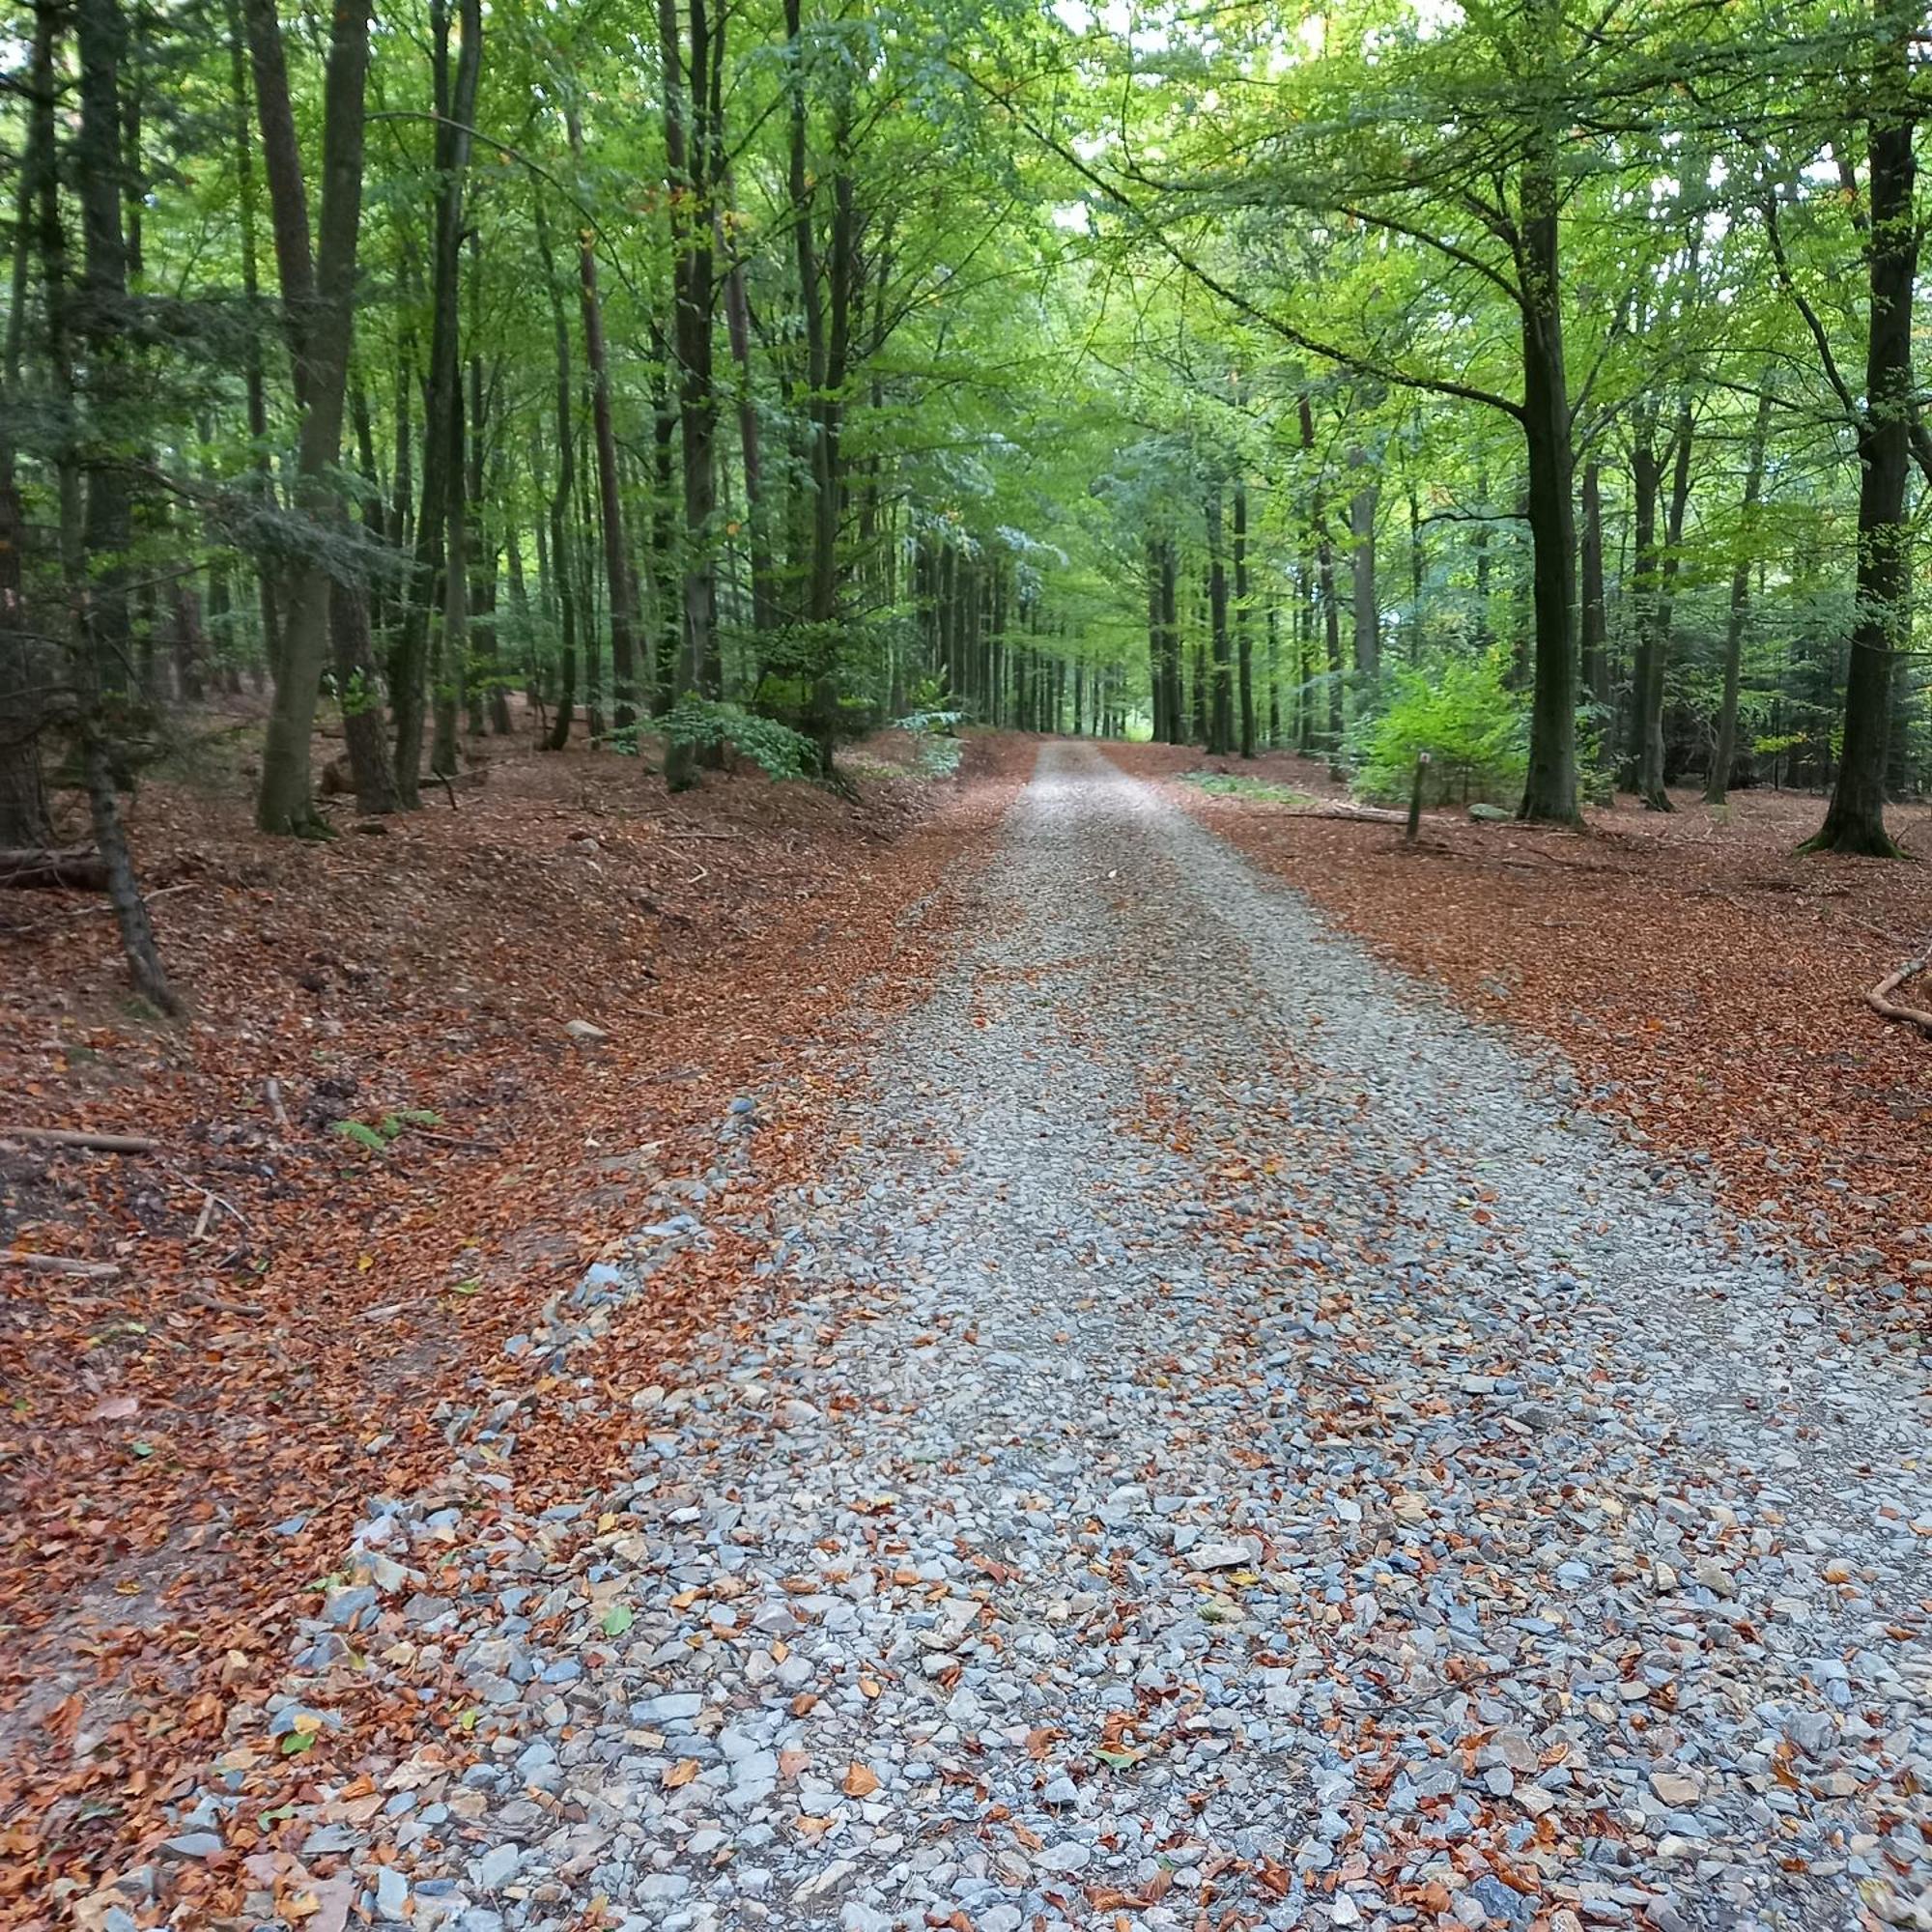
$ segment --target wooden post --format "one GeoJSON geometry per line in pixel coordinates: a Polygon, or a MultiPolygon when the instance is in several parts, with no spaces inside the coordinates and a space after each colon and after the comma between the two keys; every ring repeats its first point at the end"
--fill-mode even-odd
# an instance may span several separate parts
{"type": "Polygon", "coordinates": [[[1414,843],[1418,837],[1426,772],[1432,761],[1430,752],[1424,751],[1418,753],[1413,779],[1406,828],[1406,842],[1414,843]]]}

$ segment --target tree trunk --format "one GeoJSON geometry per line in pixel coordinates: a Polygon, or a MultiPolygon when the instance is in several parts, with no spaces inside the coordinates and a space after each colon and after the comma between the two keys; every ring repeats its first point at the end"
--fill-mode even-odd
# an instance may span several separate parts
{"type": "Polygon", "coordinates": [[[49,6],[37,9],[27,78],[30,105],[15,199],[14,245],[4,363],[0,371],[0,845],[42,848],[54,839],[43,777],[40,743],[45,690],[51,668],[26,619],[22,560],[27,523],[16,476],[15,431],[23,355],[34,214],[44,180],[50,192],[55,177],[53,112],[55,14],[49,6]]]}
{"type": "MultiPolygon", "coordinates": [[[[716,399],[713,382],[712,316],[715,289],[708,196],[714,150],[711,95],[713,34],[706,0],[688,0],[689,48],[683,47],[676,0],[659,0],[666,156],[670,188],[670,225],[673,259],[673,358],[677,374],[684,517],[681,589],[681,631],[676,676],[669,693],[671,702],[688,693],[717,696],[716,573],[711,528],[716,503],[716,399]]],[[[672,790],[687,787],[695,777],[695,754],[689,746],[672,745],[667,757],[666,774],[672,790]]]]}
{"type": "Polygon", "coordinates": [[[1585,467],[1581,488],[1583,522],[1581,540],[1581,640],[1583,683],[1597,713],[1600,733],[1599,755],[1602,762],[1610,761],[1613,722],[1610,706],[1610,689],[1599,463],[1593,459],[1585,467]]]}
{"type": "Polygon", "coordinates": [[[1218,481],[1209,487],[1206,507],[1206,526],[1208,561],[1208,594],[1212,673],[1208,748],[1210,754],[1228,754],[1234,748],[1232,662],[1224,538],[1222,488],[1218,481]]]}
{"type": "Polygon", "coordinates": [[[1256,717],[1253,671],[1253,653],[1248,559],[1248,502],[1244,477],[1237,476],[1234,483],[1232,539],[1238,703],[1239,752],[1243,759],[1256,756],[1256,717]]]}
{"type": "Polygon", "coordinates": [[[1160,541],[1160,612],[1162,631],[1163,672],[1167,690],[1168,741],[1178,745],[1186,741],[1182,682],[1181,642],[1178,614],[1178,595],[1179,567],[1179,545],[1171,533],[1160,541]]]}
{"type": "Polygon", "coordinates": [[[1536,160],[1526,165],[1523,179],[1520,262],[1522,346],[1524,375],[1522,417],[1528,467],[1528,517],[1532,545],[1532,596],[1535,642],[1529,761],[1520,817],[1567,824],[1579,823],[1576,748],[1577,613],[1574,451],[1562,335],[1558,267],[1559,192],[1554,167],[1536,160]]]}
{"type": "MultiPolygon", "coordinates": [[[[123,828],[111,751],[102,724],[102,679],[88,540],[90,518],[84,496],[80,447],[112,448],[111,419],[94,420],[94,408],[114,395],[112,383],[95,381],[93,329],[101,322],[89,286],[81,310],[90,327],[74,327],[56,166],[36,169],[35,222],[43,270],[46,344],[61,434],[55,464],[62,578],[68,605],[67,641],[70,678],[75,697],[80,763],[98,852],[102,863],[124,954],[137,991],[162,1012],[175,1013],[180,1008],[159,956],[123,828]],[[81,383],[75,384],[75,353],[82,362],[81,383]]],[[[83,168],[104,171],[113,212],[96,203],[91,218],[120,227],[119,196],[114,187],[119,132],[116,64],[122,29],[112,0],[90,0],[78,11],[80,59],[89,75],[80,95],[80,127],[74,154],[83,168]]],[[[59,16],[55,0],[39,0],[29,112],[31,145],[51,160],[55,154],[55,78],[59,16]]],[[[88,235],[90,250],[99,242],[113,254],[114,237],[88,235]]],[[[111,266],[111,259],[89,268],[88,282],[111,266]]]]}
{"type": "Polygon", "coordinates": [[[1911,645],[1911,550],[1907,507],[1914,390],[1911,327],[1918,247],[1911,51],[1914,19],[1893,18],[1878,52],[1869,128],[1867,250],[1869,305],[1866,375],[1857,442],[1861,468],[1855,616],[1845,686],[1842,753],[1825,822],[1804,849],[1888,857],[1900,856],[1884,821],[1894,655],[1911,645]]]}
{"type": "MultiPolygon", "coordinates": [[[[622,731],[637,719],[637,592],[623,524],[610,381],[596,262],[589,229],[580,230],[578,256],[582,330],[592,395],[592,417],[599,489],[600,521],[609,598],[612,669],[612,714],[614,726],[622,731]]],[[[576,110],[565,106],[566,132],[573,156],[582,157],[582,134],[576,110]]]]}
{"type": "MultiPolygon", "coordinates": [[[[1350,502],[1353,604],[1353,664],[1358,676],[1372,683],[1379,674],[1379,617],[1377,583],[1376,521],[1378,493],[1374,483],[1366,483],[1353,492],[1350,502]]],[[[1352,448],[1348,459],[1350,469],[1360,470],[1367,466],[1368,458],[1361,448],[1352,448]]]]}
{"type": "MultiPolygon", "coordinates": [[[[272,0],[245,0],[256,94],[284,309],[301,416],[297,464],[297,506],[324,537],[343,517],[333,476],[339,456],[353,327],[357,236],[360,218],[369,17],[368,0],[346,0],[335,10],[325,83],[321,213],[312,260],[306,192],[290,99],[280,29],[272,0]]],[[[314,805],[309,749],[321,676],[328,653],[331,588],[327,565],[315,558],[289,571],[284,628],[257,798],[257,823],[264,831],[306,835],[325,829],[314,805]]]]}
{"type": "Polygon", "coordinates": [[[1740,524],[1739,552],[1732,575],[1726,625],[1722,696],[1704,801],[1715,806],[1724,804],[1735,759],[1741,683],[1742,651],[1748,621],[1753,558],[1750,554],[1762,485],[1773,398],[1765,392],[1759,398],[1747,453],[1740,524]]]}
{"type": "Polygon", "coordinates": [[[546,586],[554,590],[559,618],[560,667],[556,711],[544,749],[559,753],[568,745],[577,678],[576,603],[567,561],[569,509],[575,486],[570,339],[541,197],[534,208],[535,235],[552,314],[556,374],[555,404],[559,468],[549,505],[550,554],[546,586]]]}
{"type": "MultiPolygon", "coordinates": [[[[394,764],[398,798],[405,809],[418,808],[433,615],[453,516],[461,519],[462,472],[449,467],[461,441],[460,289],[466,183],[480,70],[482,36],[481,0],[460,0],[460,41],[453,80],[449,61],[451,19],[446,0],[431,0],[430,14],[434,97],[438,117],[434,144],[435,170],[439,184],[431,270],[431,341],[424,411],[422,462],[410,602],[391,661],[390,691],[394,728],[394,764]]],[[[440,686],[455,668],[445,661],[440,686]]]]}

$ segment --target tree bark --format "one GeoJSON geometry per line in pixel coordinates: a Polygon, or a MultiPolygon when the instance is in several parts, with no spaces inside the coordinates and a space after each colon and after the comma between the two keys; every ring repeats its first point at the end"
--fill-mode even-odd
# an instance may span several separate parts
{"type": "Polygon", "coordinates": [[[555,402],[558,465],[555,484],[548,506],[550,549],[547,587],[554,589],[558,611],[560,641],[559,688],[555,715],[544,743],[546,751],[560,752],[568,745],[577,683],[576,602],[567,562],[568,517],[575,485],[570,337],[541,199],[534,208],[535,235],[552,314],[556,374],[555,402]]]}
{"type": "Polygon", "coordinates": [[[1825,822],[1804,849],[1882,857],[1901,856],[1884,820],[1894,656],[1911,642],[1911,550],[1907,507],[1914,390],[1911,327],[1919,239],[1915,204],[1916,169],[1911,51],[1915,16],[1885,15],[1887,0],[1878,0],[1882,28],[1869,121],[1867,249],[1869,307],[1864,402],[1858,420],[1857,447],[1861,467],[1855,615],[1845,688],[1842,753],[1825,822]]]}
{"type": "MultiPolygon", "coordinates": [[[[1376,525],[1378,492],[1372,482],[1355,489],[1350,502],[1353,604],[1353,651],[1355,671],[1365,680],[1374,681],[1379,674],[1379,616],[1377,579],[1376,525]]],[[[1360,470],[1368,465],[1366,453],[1357,446],[1350,451],[1349,464],[1351,470],[1360,470]]]]}
{"type": "Polygon", "coordinates": [[[1576,748],[1577,615],[1574,451],[1563,346],[1558,268],[1559,191],[1553,162],[1538,157],[1525,166],[1521,196],[1521,228],[1519,263],[1524,387],[1521,421],[1526,444],[1535,642],[1529,761],[1520,817],[1567,824],[1579,823],[1576,748]]]}
{"type": "Polygon", "coordinates": [[[1248,556],[1248,503],[1245,479],[1237,474],[1234,484],[1232,534],[1239,737],[1238,748],[1243,759],[1256,756],[1256,714],[1253,672],[1253,650],[1248,556]]]}
{"type": "Polygon", "coordinates": [[[1754,558],[1750,555],[1762,488],[1772,404],[1770,393],[1760,394],[1747,454],[1740,521],[1739,551],[1731,578],[1726,624],[1722,693],[1712,759],[1704,796],[1707,804],[1723,805],[1736,756],[1743,645],[1747,627],[1754,558]]]}
{"type": "MultiPolygon", "coordinates": [[[[637,717],[637,588],[624,530],[611,389],[597,266],[588,228],[580,231],[578,255],[582,318],[586,362],[591,384],[593,432],[596,451],[601,528],[609,599],[612,670],[612,720],[620,731],[634,724],[637,717]]],[[[582,133],[575,109],[565,106],[566,133],[573,156],[582,157],[582,133]]]]}
{"type": "Polygon", "coordinates": [[[1593,459],[1585,467],[1581,487],[1583,521],[1581,540],[1581,645],[1584,687],[1597,710],[1602,736],[1599,749],[1602,761],[1609,762],[1613,723],[1610,710],[1610,669],[1608,657],[1600,474],[1600,464],[1593,459]]]}
{"type": "MultiPolygon", "coordinates": [[[[689,692],[717,696],[717,591],[711,529],[716,504],[716,398],[713,378],[712,326],[715,281],[708,201],[714,148],[711,90],[714,33],[706,0],[688,0],[689,46],[684,45],[676,0],[659,0],[666,156],[670,190],[669,217],[673,257],[673,359],[677,372],[684,519],[681,580],[681,628],[675,678],[668,694],[672,703],[689,692]]],[[[687,787],[696,777],[693,748],[672,744],[666,760],[667,781],[674,790],[687,787]]],[[[797,40],[796,0],[792,0],[788,28],[797,40]]]]}
{"type": "Polygon", "coordinates": [[[360,221],[369,18],[368,0],[341,0],[335,11],[325,80],[321,214],[312,260],[306,192],[289,95],[281,34],[273,0],[244,0],[273,231],[300,418],[297,465],[297,505],[311,524],[316,552],[289,571],[284,624],[257,801],[257,824],[266,832],[305,835],[324,829],[312,796],[310,747],[322,670],[328,653],[331,580],[319,546],[343,516],[332,476],[339,457],[353,327],[357,236],[360,221]]]}
{"type": "Polygon", "coordinates": [[[1209,488],[1206,502],[1206,526],[1208,565],[1208,595],[1212,687],[1209,700],[1208,749],[1210,754],[1228,754],[1234,748],[1232,666],[1224,534],[1222,487],[1217,479],[1209,488]]]}
{"type": "MultiPolygon", "coordinates": [[[[423,735],[431,668],[431,629],[453,515],[461,518],[462,474],[450,467],[461,442],[460,282],[466,185],[481,59],[481,0],[459,0],[461,40],[452,81],[449,60],[451,18],[446,0],[430,0],[431,45],[437,115],[434,156],[439,186],[431,270],[431,332],[412,593],[390,667],[396,789],[404,809],[419,807],[423,735]]],[[[446,661],[441,669],[446,679],[455,670],[446,661]]]]}

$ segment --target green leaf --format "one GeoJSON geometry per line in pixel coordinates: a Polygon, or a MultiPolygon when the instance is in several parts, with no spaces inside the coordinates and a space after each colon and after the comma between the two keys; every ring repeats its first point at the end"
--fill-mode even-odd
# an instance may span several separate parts
{"type": "Polygon", "coordinates": [[[602,1632],[609,1636],[622,1636],[634,1624],[634,1610],[628,1605],[616,1603],[607,1609],[601,1621],[602,1632]]]}

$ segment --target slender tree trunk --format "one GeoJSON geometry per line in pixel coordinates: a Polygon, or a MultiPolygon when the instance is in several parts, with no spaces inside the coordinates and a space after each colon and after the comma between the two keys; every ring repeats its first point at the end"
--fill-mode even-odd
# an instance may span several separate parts
{"type": "MultiPolygon", "coordinates": [[[[1353,490],[1350,503],[1353,605],[1353,665],[1358,676],[1371,683],[1379,675],[1379,611],[1378,602],[1376,530],[1378,492],[1371,481],[1353,490]]],[[[1363,470],[1369,462],[1365,452],[1358,447],[1350,451],[1349,464],[1351,470],[1363,470]]]]}
{"type": "MultiPolygon", "coordinates": [[[[460,296],[466,181],[471,147],[482,46],[481,0],[459,0],[459,22],[452,22],[447,0],[431,0],[430,14],[434,93],[439,117],[434,143],[438,191],[431,273],[431,334],[412,595],[391,665],[390,684],[395,734],[394,760],[398,797],[404,809],[420,805],[420,773],[437,589],[453,517],[461,520],[463,478],[449,467],[461,443],[460,296]],[[452,78],[448,50],[452,24],[459,24],[460,42],[452,78]]],[[[437,696],[455,675],[447,637],[443,638],[437,696]]]]}
{"type": "MultiPolygon", "coordinates": [[[[111,272],[121,215],[116,181],[119,130],[117,65],[121,27],[112,0],[87,0],[77,11],[79,58],[89,76],[81,91],[76,162],[107,179],[114,236],[93,233],[93,225],[110,219],[104,206],[82,206],[87,248],[103,247],[103,260],[88,264],[76,319],[55,165],[36,168],[35,224],[43,271],[44,327],[59,431],[55,467],[62,576],[68,606],[68,672],[75,700],[77,747],[96,845],[104,866],[119,937],[136,990],[163,1013],[179,1012],[179,1004],[161,961],[122,823],[112,752],[104,727],[96,591],[88,544],[89,519],[81,447],[111,448],[111,422],[91,419],[96,403],[115,399],[111,381],[96,382],[92,359],[101,314],[93,305],[95,276],[111,272]],[[81,384],[74,384],[76,352],[83,362],[81,384]]],[[[59,13],[55,0],[38,0],[29,106],[30,145],[51,161],[54,156],[59,13]]]]}
{"type": "Polygon", "coordinates": [[[1212,673],[1208,749],[1211,754],[1226,754],[1234,751],[1232,661],[1221,484],[1217,480],[1209,489],[1205,509],[1208,563],[1208,591],[1212,673]]]}
{"type": "Polygon", "coordinates": [[[55,192],[54,71],[55,14],[51,4],[37,7],[27,74],[27,128],[17,185],[4,364],[0,371],[0,845],[28,849],[52,844],[53,833],[43,777],[40,739],[52,667],[49,655],[35,639],[25,608],[22,554],[27,531],[24,504],[17,483],[15,449],[35,215],[41,194],[55,192]]]}
{"type": "Polygon", "coordinates": [[[1239,755],[1252,759],[1256,754],[1256,716],[1253,669],[1253,651],[1248,557],[1248,503],[1245,479],[1237,475],[1233,489],[1232,557],[1233,563],[1238,695],[1239,755]]]}
{"type": "Polygon", "coordinates": [[[1167,712],[1163,633],[1161,615],[1160,539],[1149,534],[1144,546],[1148,620],[1150,685],[1153,709],[1152,735],[1155,742],[1168,742],[1171,726],[1167,712]]]}
{"type": "Polygon", "coordinates": [[[560,653],[559,687],[555,713],[544,748],[558,753],[568,745],[575,699],[578,665],[576,602],[568,563],[568,519],[575,484],[574,462],[575,427],[572,412],[573,388],[569,332],[541,198],[535,205],[535,234],[552,315],[556,375],[555,403],[558,465],[555,485],[549,502],[550,555],[545,581],[555,596],[559,624],[560,653]]]}
{"type": "MultiPolygon", "coordinates": [[[[249,321],[243,347],[243,372],[248,430],[253,452],[251,462],[265,508],[274,505],[275,490],[268,443],[266,393],[262,346],[257,320],[260,294],[256,184],[250,125],[251,107],[246,41],[239,0],[227,0],[236,177],[242,291],[249,321]]],[[[256,567],[258,607],[262,632],[260,657],[254,662],[271,667],[277,662],[280,644],[280,622],[275,569],[265,557],[256,567]]]]}
{"type": "Polygon", "coordinates": [[[1585,467],[1581,487],[1583,520],[1581,541],[1581,639],[1583,683],[1596,710],[1601,735],[1598,753],[1602,762],[1608,763],[1612,755],[1613,721],[1610,706],[1610,672],[1608,653],[1599,463],[1593,459],[1585,467]]]}
{"type": "MultiPolygon", "coordinates": [[[[609,599],[612,670],[612,718],[619,731],[634,724],[637,716],[637,631],[636,587],[624,530],[610,380],[596,262],[589,229],[581,229],[578,253],[582,330],[592,396],[592,417],[599,488],[600,522],[609,599]]],[[[576,111],[565,106],[566,134],[573,156],[582,157],[582,134],[576,111]]]]}
{"type": "Polygon", "coordinates": [[[1178,542],[1171,533],[1161,539],[1159,576],[1163,670],[1167,693],[1168,742],[1179,745],[1186,742],[1186,723],[1182,685],[1181,639],[1178,612],[1179,558],[1178,542]]]}
{"type": "MultiPolygon", "coordinates": [[[[715,292],[708,199],[713,150],[710,95],[713,32],[705,0],[689,0],[689,49],[683,46],[676,0],[659,0],[666,156],[671,190],[670,220],[673,254],[673,353],[678,382],[684,519],[681,596],[682,628],[672,700],[690,692],[717,696],[716,576],[711,528],[716,503],[716,399],[713,382],[712,313],[715,292]]],[[[673,744],[667,758],[667,780],[674,790],[693,782],[695,760],[691,748],[673,744]]]]}
{"type": "Polygon", "coordinates": [[[1722,696],[1704,800],[1716,806],[1725,803],[1731,771],[1735,765],[1743,648],[1748,622],[1753,563],[1752,549],[1756,517],[1761,497],[1772,403],[1769,392],[1760,394],[1747,454],[1740,523],[1739,554],[1732,573],[1726,626],[1722,696]]]}

